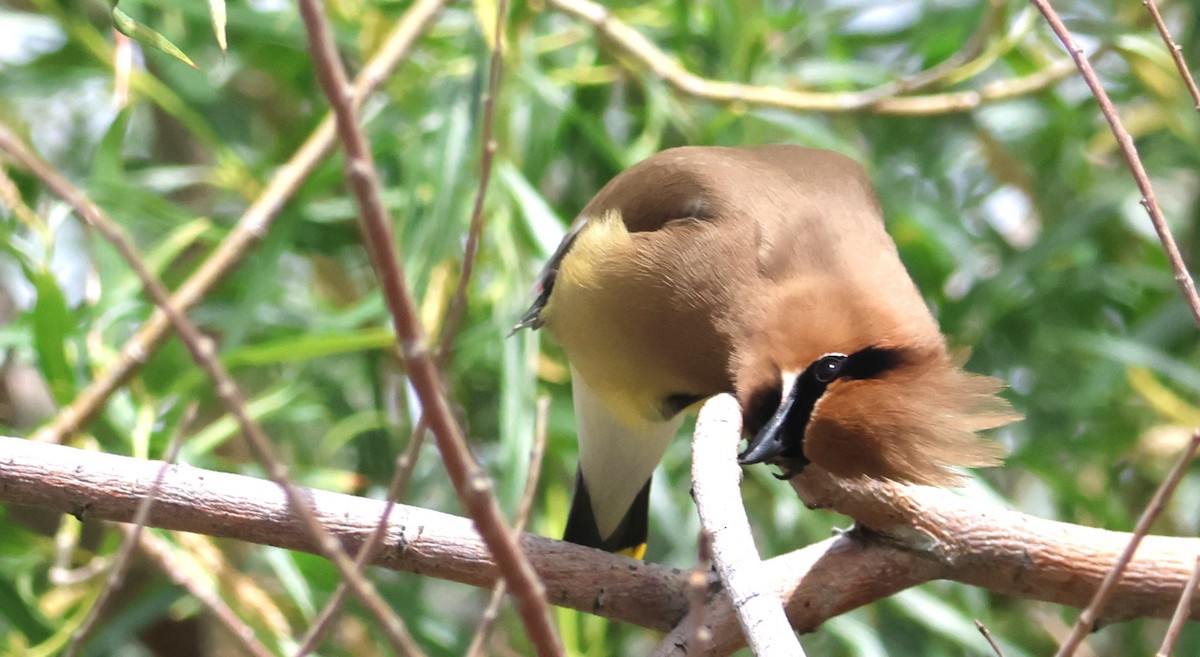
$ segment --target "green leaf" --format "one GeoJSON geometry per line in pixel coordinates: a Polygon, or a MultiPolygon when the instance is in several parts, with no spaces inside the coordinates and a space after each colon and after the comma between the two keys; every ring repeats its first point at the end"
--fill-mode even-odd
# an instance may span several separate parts
{"type": "MultiPolygon", "coordinates": [[[[189,439],[182,450],[181,462],[193,462],[200,456],[208,453],[237,435],[240,430],[237,421],[231,416],[226,414],[189,439]]],[[[260,422],[266,417],[287,407],[296,397],[298,393],[293,386],[285,386],[270,391],[249,403],[247,409],[251,418],[260,422]]]]}
{"type": "Polygon", "coordinates": [[[209,6],[212,19],[214,34],[219,47],[223,51],[227,50],[226,31],[226,4],[224,0],[209,0],[209,6]]]}
{"type": "Polygon", "coordinates": [[[504,185],[519,208],[527,229],[534,238],[543,257],[547,257],[554,252],[565,233],[562,221],[534,186],[509,162],[499,162],[496,167],[500,182],[504,185]]]}
{"type": "Polygon", "coordinates": [[[164,36],[152,29],[134,20],[118,8],[114,2],[111,14],[113,19],[114,26],[118,31],[140,43],[157,49],[179,60],[193,68],[198,69],[196,64],[176,46],[164,36]]]}
{"type": "Polygon", "coordinates": [[[321,442],[321,448],[323,452],[329,455],[335,454],[359,435],[373,430],[387,429],[390,425],[385,413],[375,410],[370,410],[354,414],[340,419],[326,434],[321,442]]]}
{"type": "Polygon", "coordinates": [[[47,640],[52,636],[53,632],[48,622],[41,614],[37,608],[26,603],[12,582],[0,575],[0,616],[19,631],[33,644],[39,644],[47,640]]]}
{"type": "Polygon", "coordinates": [[[304,335],[299,335],[229,352],[223,359],[229,367],[256,366],[293,362],[302,362],[331,356],[387,348],[396,342],[391,327],[375,327],[353,331],[304,335]]]}
{"type": "Polygon", "coordinates": [[[55,400],[61,404],[69,403],[75,395],[76,383],[73,370],[67,356],[66,345],[71,335],[73,325],[65,298],[52,272],[45,268],[29,272],[36,291],[37,297],[32,313],[34,345],[42,372],[55,400]]]}

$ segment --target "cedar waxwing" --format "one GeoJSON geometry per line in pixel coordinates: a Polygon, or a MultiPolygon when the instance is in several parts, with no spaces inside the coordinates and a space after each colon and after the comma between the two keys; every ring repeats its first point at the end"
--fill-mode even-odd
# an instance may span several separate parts
{"type": "Polygon", "coordinates": [[[736,392],[750,444],[740,463],[777,462],[789,476],[811,461],[837,476],[860,476],[936,485],[953,485],[961,476],[952,468],[997,465],[1002,451],[974,433],[1017,419],[997,393],[1000,381],[962,371],[951,356],[936,323],[906,271],[883,224],[880,206],[863,170],[852,160],[830,151],[777,145],[752,148],[682,147],[658,153],[617,176],[586,206],[542,273],[535,302],[516,328],[544,326],[562,346],[570,362],[580,459],[564,540],[641,557],[646,543],[650,477],[687,410],[718,392],[736,392]]]}

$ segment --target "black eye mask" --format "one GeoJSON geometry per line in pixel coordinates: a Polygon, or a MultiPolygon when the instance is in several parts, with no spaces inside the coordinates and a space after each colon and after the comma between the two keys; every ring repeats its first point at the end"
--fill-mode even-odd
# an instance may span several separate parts
{"type": "Polygon", "coordinates": [[[761,424],[745,451],[738,458],[739,464],[748,465],[763,462],[788,461],[792,467],[787,476],[798,474],[809,462],[803,453],[804,434],[816,404],[829,385],[838,379],[865,379],[876,378],[901,364],[903,358],[900,350],[869,347],[849,355],[834,353],[825,355],[810,364],[797,378],[789,393],[765,423],[761,424]]]}

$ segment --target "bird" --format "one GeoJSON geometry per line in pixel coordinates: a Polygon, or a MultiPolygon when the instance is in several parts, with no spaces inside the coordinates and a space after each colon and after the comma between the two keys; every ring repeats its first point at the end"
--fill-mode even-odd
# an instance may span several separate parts
{"type": "Polygon", "coordinates": [[[961,354],[952,352],[886,231],[880,203],[864,169],[851,158],[829,150],[780,144],[751,147],[684,146],[657,152],[615,176],[585,207],[539,275],[534,301],[513,330],[544,328],[561,346],[569,363],[579,452],[573,497],[563,536],[565,541],[642,558],[647,543],[651,475],[687,414],[713,395],[732,392],[739,402],[748,446],[739,456],[740,464],[775,463],[788,478],[812,462],[834,475],[943,486],[960,484],[963,468],[998,466],[1004,450],[976,433],[1016,420],[998,379],[963,371],[961,354]]]}

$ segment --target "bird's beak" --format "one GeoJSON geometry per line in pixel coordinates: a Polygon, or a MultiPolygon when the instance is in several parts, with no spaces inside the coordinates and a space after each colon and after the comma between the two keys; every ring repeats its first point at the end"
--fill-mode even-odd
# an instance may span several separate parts
{"type": "Polygon", "coordinates": [[[738,458],[738,464],[743,465],[749,465],[769,461],[781,455],[785,450],[785,425],[790,411],[795,401],[795,395],[787,394],[776,412],[767,424],[763,426],[749,443],[748,447],[738,458]]]}

